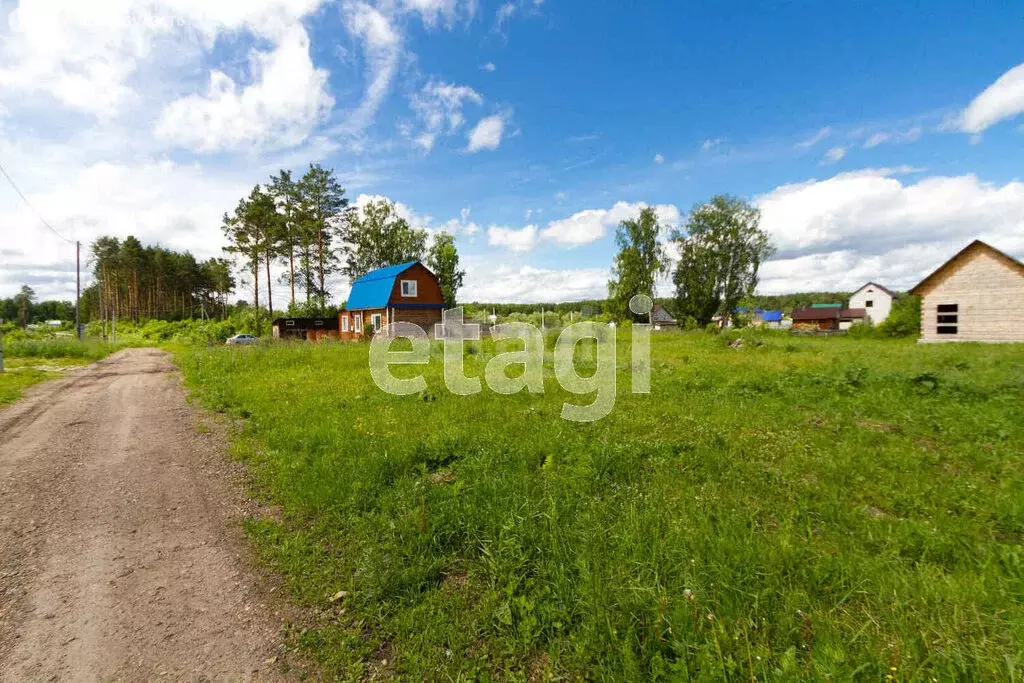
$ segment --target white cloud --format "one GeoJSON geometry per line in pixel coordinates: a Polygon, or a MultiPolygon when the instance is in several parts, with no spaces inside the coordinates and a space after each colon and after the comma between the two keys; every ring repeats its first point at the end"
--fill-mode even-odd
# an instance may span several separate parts
{"type": "Polygon", "coordinates": [[[831,135],[833,130],[827,126],[820,129],[814,134],[808,138],[797,143],[796,147],[800,149],[808,149],[816,145],[831,135]]]}
{"type": "Polygon", "coordinates": [[[503,27],[504,23],[513,17],[517,11],[517,7],[515,3],[510,1],[505,3],[500,6],[496,14],[496,25],[499,30],[503,27]]]}
{"type": "Polygon", "coordinates": [[[486,72],[492,72],[496,71],[496,65],[492,62],[487,62],[480,67],[480,69],[486,72]]]}
{"type": "Polygon", "coordinates": [[[468,135],[467,151],[472,152],[483,150],[493,150],[498,148],[501,142],[505,124],[505,118],[500,115],[493,115],[481,119],[468,135]]]}
{"type": "Polygon", "coordinates": [[[487,229],[488,239],[488,244],[501,247],[513,252],[524,252],[532,250],[537,244],[538,230],[535,225],[528,225],[519,229],[510,228],[493,225],[487,229]]]}
{"type": "MultiPolygon", "coordinates": [[[[578,212],[566,218],[552,221],[542,229],[532,224],[519,229],[493,226],[488,230],[489,244],[517,252],[525,252],[533,249],[542,241],[565,247],[574,247],[594,242],[603,238],[622,221],[635,218],[647,205],[643,203],[630,203],[619,201],[609,209],[589,209],[578,212]]],[[[666,204],[653,207],[663,230],[679,225],[682,214],[675,205],[666,204]]],[[[536,212],[527,210],[527,221],[536,212]]]]}
{"type": "Polygon", "coordinates": [[[503,266],[487,260],[466,258],[467,275],[464,289],[460,294],[460,299],[485,303],[528,303],[570,301],[589,299],[601,299],[607,296],[607,284],[610,276],[608,268],[586,268],[558,270],[537,268],[527,265],[515,267],[503,266]]]}
{"type": "Polygon", "coordinates": [[[665,160],[663,155],[660,153],[658,153],[654,155],[653,159],[654,163],[659,165],[664,163],[665,160]]]}
{"type": "MultiPolygon", "coordinates": [[[[542,239],[564,246],[577,246],[593,242],[602,238],[622,221],[636,218],[647,205],[641,202],[630,203],[619,201],[609,209],[591,209],[578,212],[567,218],[550,222],[540,234],[542,239]]],[[[663,227],[679,225],[681,215],[679,209],[673,205],[666,204],[653,206],[656,216],[663,227]]]]}
{"type": "Polygon", "coordinates": [[[127,105],[141,101],[131,82],[138,71],[155,67],[162,69],[185,65],[204,52],[212,49],[218,35],[244,30],[274,44],[284,31],[301,26],[300,19],[315,10],[322,0],[255,0],[243,3],[209,3],[202,0],[122,0],[118,2],[85,3],[74,0],[24,0],[8,15],[9,32],[0,51],[0,87],[7,93],[47,93],[69,108],[104,117],[118,116],[127,105]]]}
{"type": "Polygon", "coordinates": [[[1020,64],[1006,72],[977,96],[961,114],[960,127],[965,133],[978,134],[997,123],[1024,113],[1024,64],[1020,64]]]}
{"type": "Polygon", "coordinates": [[[360,211],[364,210],[366,205],[372,202],[383,200],[391,202],[394,206],[396,214],[407,221],[412,228],[419,229],[424,229],[433,232],[431,224],[433,220],[432,216],[419,214],[407,205],[401,202],[396,202],[385,196],[380,194],[368,194],[364,193],[359,195],[353,203],[353,206],[360,211]]]}
{"type": "Polygon", "coordinates": [[[461,14],[467,22],[474,17],[476,9],[476,0],[471,0],[464,2],[457,0],[402,0],[401,4],[405,10],[419,13],[425,25],[432,27],[438,23],[439,19],[443,18],[450,27],[461,14]]]}
{"type": "Polygon", "coordinates": [[[207,93],[190,95],[174,101],[164,109],[156,126],[155,136],[170,143],[203,152],[252,146],[289,147],[302,143],[315,127],[329,112],[335,100],[327,91],[328,72],[314,67],[309,52],[309,37],[299,24],[286,29],[273,50],[268,52],[252,51],[250,55],[250,69],[255,78],[253,84],[241,89],[231,77],[219,70],[211,71],[207,93]]]}
{"type": "Polygon", "coordinates": [[[885,143],[905,144],[915,142],[921,137],[923,130],[920,126],[914,126],[905,131],[893,132],[877,132],[868,137],[864,143],[864,147],[870,149],[885,143]]]}
{"type": "Polygon", "coordinates": [[[717,149],[725,140],[721,138],[715,138],[713,139],[707,139],[703,141],[700,148],[702,152],[706,153],[711,152],[717,149]]]}
{"type": "Polygon", "coordinates": [[[843,159],[846,155],[846,149],[840,146],[836,146],[828,150],[824,156],[822,163],[835,163],[843,159]]]}
{"type": "Polygon", "coordinates": [[[354,133],[360,132],[371,124],[379,108],[389,93],[402,53],[402,36],[386,15],[363,1],[345,5],[345,24],[348,31],[362,42],[366,67],[366,86],[362,101],[351,113],[343,128],[343,132],[354,133]]]}
{"type": "Polygon", "coordinates": [[[468,237],[472,237],[481,230],[480,226],[476,223],[470,220],[471,211],[471,207],[462,207],[459,218],[452,218],[442,225],[442,229],[454,235],[462,235],[468,237]]]}
{"type": "MultiPolygon", "coordinates": [[[[249,182],[235,177],[209,173],[197,165],[176,164],[169,161],[152,161],[133,164],[99,162],[64,170],[59,181],[53,184],[31,176],[18,179],[29,199],[53,227],[69,238],[81,240],[83,249],[83,286],[90,280],[87,262],[89,244],[100,235],[136,236],[145,244],[157,244],[179,250],[190,250],[198,259],[222,255],[223,238],[219,229],[221,215],[252,187],[249,182]]],[[[0,277],[0,291],[14,291],[24,280],[35,286],[40,297],[74,298],[74,249],[42,227],[27,207],[6,196],[0,206],[0,234],[4,235],[3,248],[13,253],[4,256],[0,277]],[[32,280],[48,273],[44,280],[32,280]]]]}
{"type": "Polygon", "coordinates": [[[482,104],[483,100],[482,96],[470,87],[451,84],[431,80],[417,93],[411,98],[411,106],[425,128],[414,140],[427,151],[431,150],[437,137],[441,135],[449,135],[455,133],[464,123],[463,109],[464,103],[482,104]]]}
{"type": "Polygon", "coordinates": [[[1001,186],[981,182],[976,176],[930,177],[904,184],[891,169],[869,170],[840,174],[828,179],[782,186],[755,200],[762,211],[761,226],[771,234],[781,257],[765,265],[762,289],[766,291],[798,291],[852,288],[871,278],[890,287],[906,288],[912,285],[973,239],[980,238],[1012,254],[1024,255],[1024,182],[1014,181],[1001,186]]]}

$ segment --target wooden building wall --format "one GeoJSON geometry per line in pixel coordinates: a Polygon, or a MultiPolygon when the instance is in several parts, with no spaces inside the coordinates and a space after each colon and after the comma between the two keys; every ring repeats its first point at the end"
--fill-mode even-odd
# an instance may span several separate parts
{"type": "Polygon", "coordinates": [[[1024,274],[997,257],[985,251],[977,251],[939,280],[922,294],[922,308],[921,342],[971,341],[1002,342],[1013,341],[1024,342],[1024,274]],[[957,304],[957,334],[938,334],[938,306],[943,304],[957,304]]]}
{"type": "Polygon", "coordinates": [[[422,304],[443,304],[443,297],[437,280],[433,274],[421,264],[417,263],[396,277],[389,301],[389,307],[401,307],[403,303],[422,304]],[[417,282],[417,297],[403,297],[401,291],[401,280],[413,280],[417,282]]]}

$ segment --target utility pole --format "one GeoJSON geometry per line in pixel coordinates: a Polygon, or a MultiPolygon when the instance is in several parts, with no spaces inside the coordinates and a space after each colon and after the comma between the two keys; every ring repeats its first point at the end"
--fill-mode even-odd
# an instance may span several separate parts
{"type": "Polygon", "coordinates": [[[76,295],[75,318],[76,338],[82,342],[82,332],[80,314],[80,241],[76,241],[76,295]]]}

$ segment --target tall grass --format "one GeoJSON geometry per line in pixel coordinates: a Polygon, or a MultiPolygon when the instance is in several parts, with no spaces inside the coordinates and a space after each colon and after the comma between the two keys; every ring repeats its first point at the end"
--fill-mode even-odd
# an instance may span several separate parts
{"type": "MultiPolygon", "coordinates": [[[[380,669],[411,678],[745,679],[972,680],[1020,677],[1024,636],[1024,419],[1024,349],[1009,346],[919,345],[898,341],[794,338],[772,334],[748,334],[741,349],[727,346],[733,336],[667,333],[653,337],[651,395],[629,394],[628,334],[619,334],[619,401],[609,418],[587,425],[560,420],[561,402],[582,400],[559,390],[547,367],[545,394],[451,396],[442,385],[437,350],[425,372],[430,388],[421,395],[398,397],[382,394],[370,381],[365,345],[292,345],[184,350],[178,357],[190,386],[208,405],[245,420],[236,450],[254,472],[259,495],[280,507],[281,517],[250,523],[249,530],[263,559],[284,574],[295,599],[317,609],[316,623],[292,636],[335,674],[355,678],[380,669]]],[[[481,343],[466,359],[467,374],[479,374],[493,348],[481,343]]]]}
{"type": "Polygon", "coordinates": [[[38,340],[27,339],[4,342],[4,355],[13,358],[44,358],[49,359],[70,358],[92,360],[97,360],[104,357],[121,346],[114,346],[100,342],[80,342],[76,340],[64,340],[60,339],[38,340]]]}

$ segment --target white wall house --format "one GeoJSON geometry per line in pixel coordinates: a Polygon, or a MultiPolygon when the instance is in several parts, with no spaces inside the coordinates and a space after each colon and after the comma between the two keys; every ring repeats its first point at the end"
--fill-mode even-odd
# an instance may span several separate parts
{"type": "Polygon", "coordinates": [[[872,282],[868,282],[850,296],[849,309],[864,309],[867,318],[873,325],[879,325],[889,316],[896,295],[886,288],[872,282]]]}

